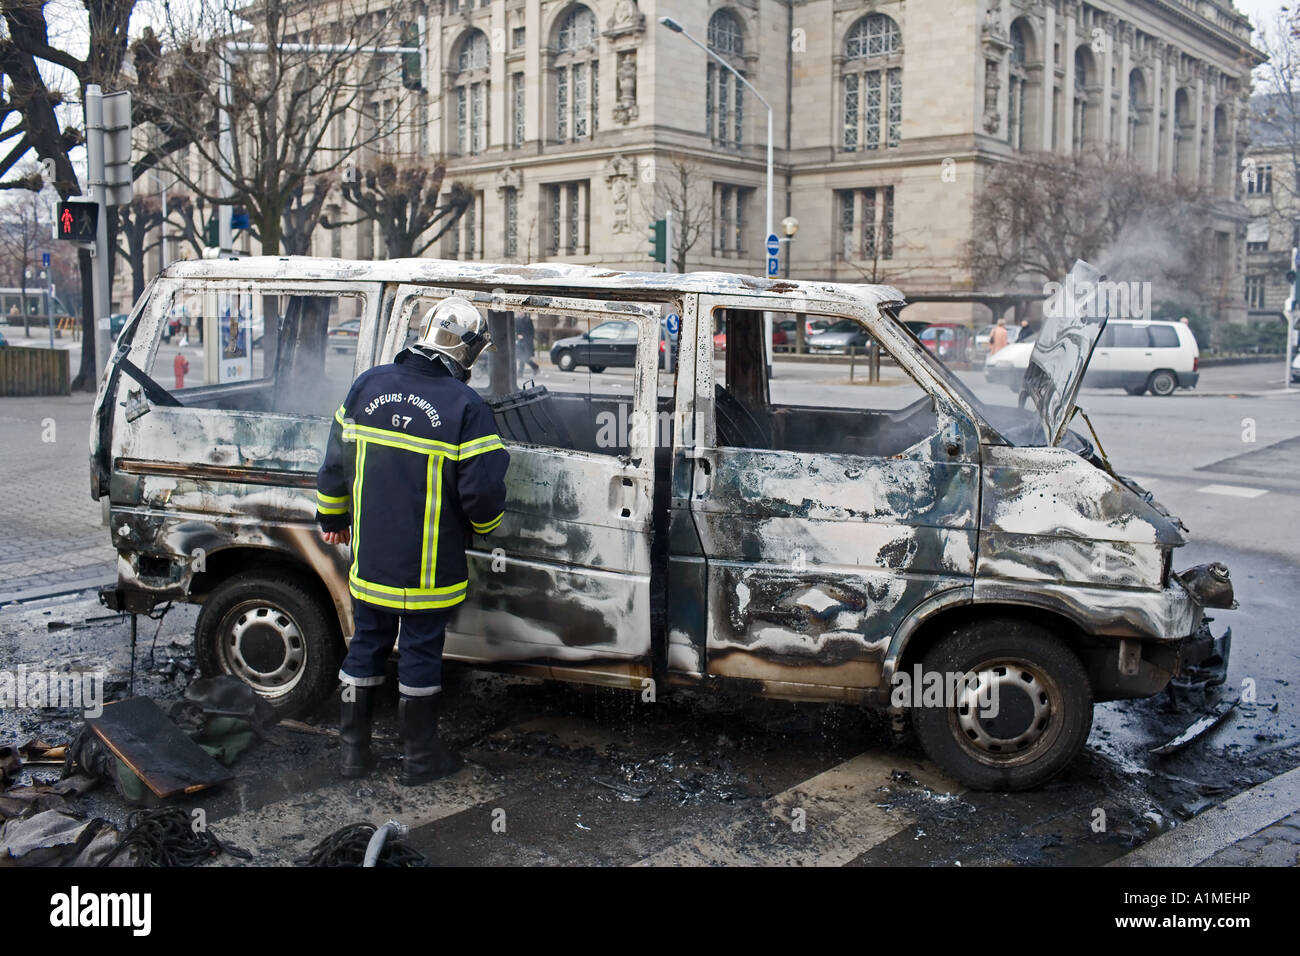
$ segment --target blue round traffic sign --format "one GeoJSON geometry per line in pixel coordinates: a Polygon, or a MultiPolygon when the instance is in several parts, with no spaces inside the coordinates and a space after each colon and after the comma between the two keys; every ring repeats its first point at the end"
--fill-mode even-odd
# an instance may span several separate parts
{"type": "Polygon", "coordinates": [[[778,256],[780,251],[780,242],[778,236],[774,233],[768,235],[766,242],[766,249],[769,256],[774,257],[778,256]]]}
{"type": "Polygon", "coordinates": [[[667,331],[670,335],[676,335],[680,325],[680,318],[675,312],[667,316],[665,320],[665,324],[667,331]]]}

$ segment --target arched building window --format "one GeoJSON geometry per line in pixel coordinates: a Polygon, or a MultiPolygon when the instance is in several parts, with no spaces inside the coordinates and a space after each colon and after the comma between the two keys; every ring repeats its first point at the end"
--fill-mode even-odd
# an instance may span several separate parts
{"type": "Polygon", "coordinates": [[[1090,97],[1089,88],[1097,85],[1096,68],[1090,49],[1084,45],[1075,49],[1074,58],[1074,80],[1072,126],[1073,142],[1077,148],[1094,139],[1100,139],[1100,130],[1096,128],[1096,119],[1090,110],[1090,97]]]}
{"type": "Polygon", "coordinates": [[[1010,28],[1011,47],[1009,65],[1008,119],[1008,142],[1017,150],[1024,149],[1025,137],[1026,101],[1028,80],[1027,65],[1028,52],[1025,29],[1020,21],[1015,21],[1010,28]]]}
{"type": "MultiPolygon", "coordinates": [[[[742,146],[744,141],[744,87],[731,72],[709,58],[706,70],[706,124],[712,142],[719,145],[742,146]]],[[[709,21],[707,37],[709,49],[718,54],[739,73],[744,74],[744,41],[740,22],[730,10],[722,9],[715,12],[709,21]]]]}
{"type": "Polygon", "coordinates": [[[455,106],[457,151],[461,155],[477,155],[486,147],[488,140],[489,43],[485,33],[473,28],[460,39],[454,61],[456,69],[452,83],[455,106]]]}
{"type": "Polygon", "coordinates": [[[851,28],[846,38],[841,76],[842,92],[842,148],[847,151],[868,150],[898,146],[901,140],[902,98],[902,47],[901,34],[896,23],[884,14],[872,13],[858,20],[851,28]]]}
{"type": "Polygon", "coordinates": [[[1135,69],[1130,73],[1129,82],[1128,127],[1127,150],[1129,156],[1144,159],[1149,156],[1150,144],[1150,122],[1147,114],[1149,110],[1145,80],[1141,69],[1135,69]]]}
{"type": "Polygon", "coordinates": [[[555,138],[562,143],[590,138],[598,130],[599,68],[597,53],[598,32],[595,15],[588,7],[577,4],[561,17],[555,34],[554,59],[555,138]]]}
{"type": "Polygon", "coordinates": [[[1175,125],[1174,134],[1175,140],[1173,156],[1173,175],[1194,182],[1197,178],[1195,167],[1195,123],[1189,95],[1186,89],[1179,88],[1175,94],[1175,125]]]}

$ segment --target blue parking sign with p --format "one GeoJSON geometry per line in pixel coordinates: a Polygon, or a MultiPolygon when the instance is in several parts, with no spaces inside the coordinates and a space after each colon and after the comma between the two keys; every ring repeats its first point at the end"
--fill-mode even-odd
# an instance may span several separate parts
{"type": "Polygon", "coordinates": [[[767,277],[774,277],[778,275],[779,267],[779,258],[775,256],[769,256],[767,259],[767,277]]]}

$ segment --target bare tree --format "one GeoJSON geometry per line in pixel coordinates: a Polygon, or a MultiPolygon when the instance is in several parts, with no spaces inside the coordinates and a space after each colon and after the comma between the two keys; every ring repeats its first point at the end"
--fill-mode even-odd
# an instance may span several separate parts
{"type": "Polygon", "coordinates": [[[1196,188],[1156,176],[1121,157],[1085,151],[1066,156],[1050,153],[1026,153],[990,169],[973,206],[974,229],[966,258],[978,284],[1007,286],[1028,282],[1039,284],[1065,276],[1077,258],[1093,262],[1113,279],[1138,279],[1169,288],[1181,286],[1206,291],[1216,272],[1208,258],[1211,219],[1209,197],[1196,188]]]}
{"type": "Polygon", "coordinates": [[[153,146],[140,163],[168,169],[190,193],[214,206],[233,201],[247,207],[253,232],[265,254],[307,250],[332,178],[363,147],[394,134],[397,118],[410,112],[391,108],[382,119],[367,118],[369,99],[380,88],[392,102],[417,95],[397,81],[402,58],[363,53],[364,48],[395,45],[399,37],[399,5],[377,14],[364,0],[334,0],[307,6],[287,0],[266,0],[250,5],[240,0],[197,0],[197,5],[175,15],[169,7],[161,37],[137,50],[137,118],[153,124],[153,146]],[[222,106],[222,76],[229,76],[232,151],[222,158],[222,138],[215,121],[222,106]]]}
{"type": "Polygon", "coordinates": [[[656,164],[653,190],[649,198],[642,197],[642,209],[649,218],[656,219],[663,218],[666,212],[672,212],[672,247],[674,256],[672,266],[678,273],[686,271],[687,256],[702,238],[709,235],[713,222],[712,184],[705,169],[688,158],[678,156],[656,164]]]}
{"type": "MultiPolygon", "coordinates": [[[[115,89],[127,51],[128,28],[137,0],[84,0],[84,21],[76,12],[77,6],[54,6],[32,0],[0,0],[0,68],[5,80],[0,102],[0,141],[8,151],[0,155],[0,185],[9,188],[22,183],[8,178],[20,160],[31,154],[54,162],[54,187],[63,199],[83,193],[70,154],[84,141],[81,129],[67,119],[75,113],[61,108],[84,93],[86,85],[97,84],[106,89],[115,89]],[[60,33],[75,32],[86,38],[85,57],[60,48],[50,41],[49,10],[55,12],[60,33]]],[[[94,390],[100,366],[94,347],[92,262],[88,250],[79,253],[82,294],[83,335],[80,368],[72,383],[73,390],[94,390]]],[[[23,188],[39,188],[30,182],[23,188]]]]}
{"type": "Polygon", "coordinates": [[[22,315],[25,336],[30,335],[30,311],[27,306],[27,290],[31,275],[36,269],[36,255],[42,244],[49,241],[50,225],[48,221],[42,221],[41,202],[36,193],[24,188],[10,198],[0,216],[0,256],[3,260],[2,266],[9,284],[21,288],[22,315]]]}
{"type": "Polygon", "coordinates": [[[386,257],[393,258],[419,256],[455,226],[473,201],[473,193],[461,183],[453,182],[443,197],[446,165],[436,160],[431,166],[412,159],[401,161],[384,159],[346,179],[342,187],[344,198],[361,213],[353,220],[322,222],[328,228],[340,228],[362,222],[377,222],[384,241],[386,257]]]}

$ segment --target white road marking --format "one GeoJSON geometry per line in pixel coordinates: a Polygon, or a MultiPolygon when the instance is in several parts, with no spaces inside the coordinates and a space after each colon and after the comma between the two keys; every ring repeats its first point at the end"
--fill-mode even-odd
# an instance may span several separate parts
{"type": "Polygon", "coordinates": [[[373,769],[368,777],[348,782],[340,778],[330,784],[240,813],[210,821],[212,831],[220,840],[255,852],[251,864],[223,853],[215,862],[224,865],[266,865],[267,861],[288,861],[305,855],[335,830],[354,823],[368,822],[378,826],[393,818],[413,829],[504,796],[506,789],[485,770],[472,765],[448,778],[412,788],[399,785],[391,768],[373,769]]]}
{"type": "Polygon", "coordinates": [[[1266,494],[1268,490],[1240,486],[1217,484],[1210,484],[1197,489],[1198,492],[1204,493],[1252,499],[1266,494]]]}
{"type": "Polygon", "coordinates": [[[959,785],[944,778],[932,766],[883,751],[860,754],[763,802],[768,820],[735,822],[693,835],[635,864],[641,866],[734,865],[841,866],[914,824],[916,817],[901,806],[889,806],[894,795],[903,790],[921,793],[914,785],[892,781],[892,770],[905,770],[939,799],[962,792],[959,785]],[[804,811],[802,832],[794,825],[796,811],[804,811]]]}

